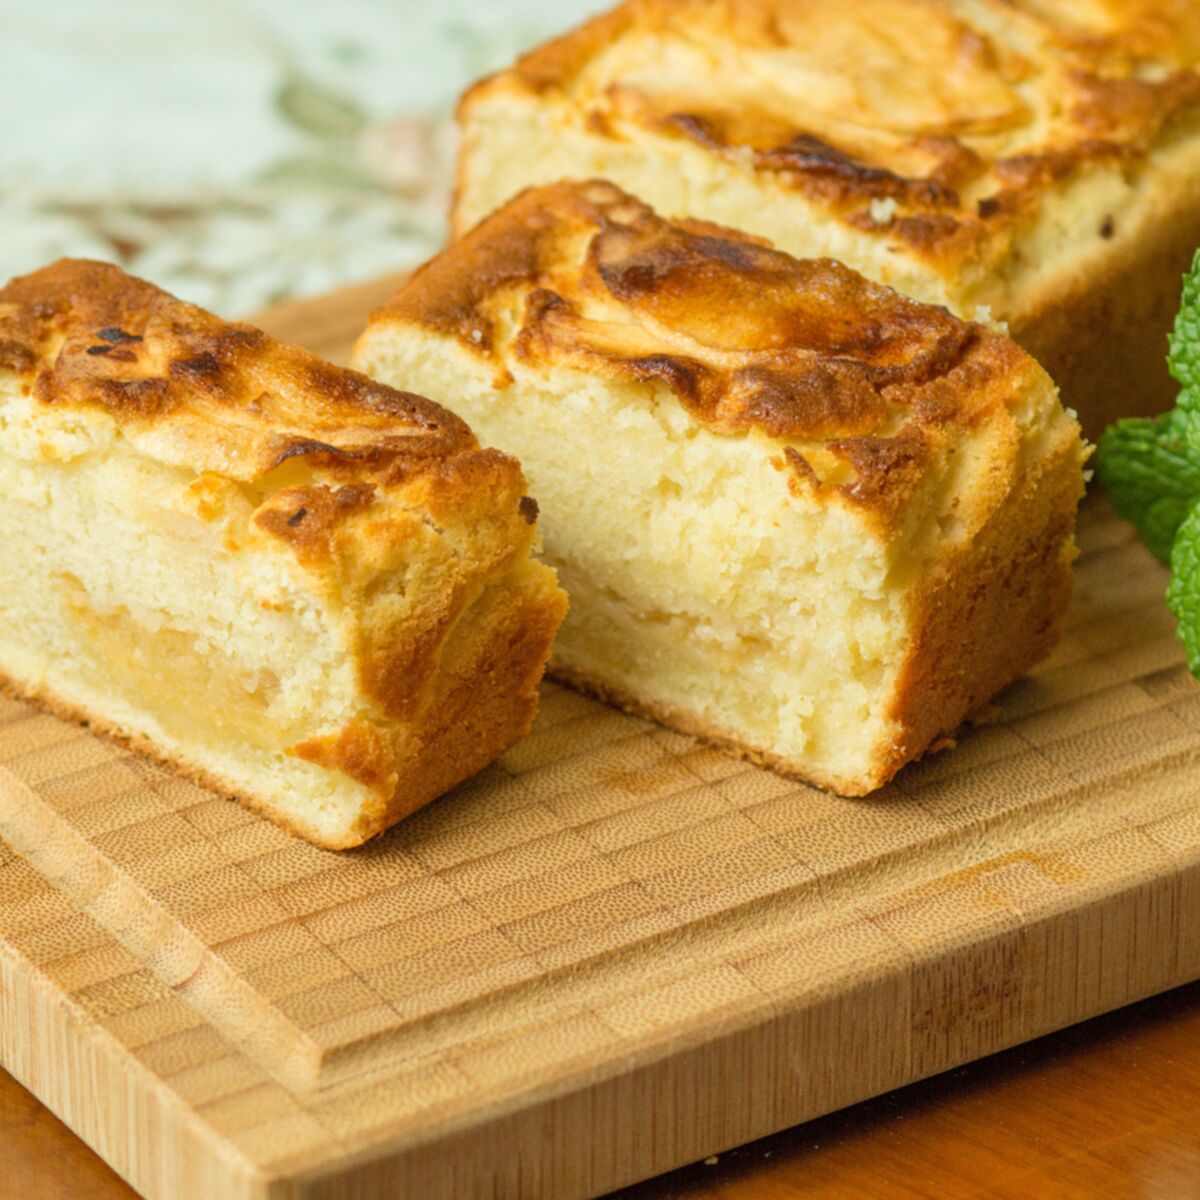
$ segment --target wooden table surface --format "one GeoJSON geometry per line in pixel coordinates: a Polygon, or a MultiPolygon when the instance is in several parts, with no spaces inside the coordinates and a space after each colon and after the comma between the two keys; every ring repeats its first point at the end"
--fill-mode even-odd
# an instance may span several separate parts
{"type": "MultiPolygon", "coordinates": [[[[623,1200],[789,1200],[799,1197],[1005,1200],[1047,1197],[1103,1200],[1185,1200],[1200,1196],[1200,985],[1196,983],[723,1154],[717,1162],[684,1168],[620,1193],[623,1200]]],[[[0,1071],[0,1197],[28,1200],[131,1200],[136,1194],[7,1073],[0,1071]]]]}

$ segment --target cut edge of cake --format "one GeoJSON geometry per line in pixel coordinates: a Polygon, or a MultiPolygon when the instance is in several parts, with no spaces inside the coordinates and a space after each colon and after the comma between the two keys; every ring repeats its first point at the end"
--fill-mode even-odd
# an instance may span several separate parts
{"type": "Polygon", "coordinates": [[[874,790],[1044,656],[1057,639],[1070,591],[1074,520],[1087,450],[1046,373],[1002,333],[905,299],[827,260],[797,261],[746,235],[701,222],[669,222],[605,181],[527,191],[426,266],[376,315],[356,346],[355,364],[383,379],[406,376],[457,407],[486,440],[518,453],[545,505],[545,550],[573,600],[553,655],[551,671],[593,694],[847,795],[874,790]],[[821,678],[835,680],[846,696],[837,722],[816,712],[837,690],[821,678]],[[754,705],[781,715],[773,733],[754,705]],[[808,739],[788,741],[788,722],[808,739]]]}
{"type": "Polygon", "coordinates": [[[566,602],[551,569],[534,558],[537,510],[516,460],[480,445],[461,420],[422,397],[388,388],[271,339],[249,326],[226,323],[106,264],[66,260],[0,289],[0,511],[4,570],[24,583],[1,597],[0,668],[13,691],[135,746],[328,849],[356,846],[488,764],[526,733],[537,709],[537,686],[566,602]]]}

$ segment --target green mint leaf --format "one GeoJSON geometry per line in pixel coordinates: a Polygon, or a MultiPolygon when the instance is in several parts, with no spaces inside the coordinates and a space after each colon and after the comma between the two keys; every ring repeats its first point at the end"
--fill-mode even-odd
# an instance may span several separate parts
{"type": "Polygon", "coordinates": [[[1167,593],[1167,602],[1177,619],[1177,633],[1185,648],[1190,669],[1194,675],[1200,676],[1200,503],[1193,508],[1179,527],[1171,557],[1171,580],[1167,593]]]}
{"type": "Polygon", "coordinates": [[[1173,376],[1182,385],[1183,391],[1179,399],[1179,405],[1193,414],[1192,434],[1194,438],[1198,432],[1194,417],[1200,417],[1200,249],[1195,256],[1191,272],[1184,277],[1182,302],[1169,343],[1168,363],[1173,376]]]}
{"type": "Polygon", "coordinates": [[[1099,441],[1098,475],[1108,491],[1118,515],[1133,523],[1150,551],[1161,560],[1168,563],[1177,530],[1200,497],[1200,451],[1191,444],[1188,435],[1189,417],[1177,408],[1155,419],[1137,418],[1122,420],[1109,427],[1099,441]]]}

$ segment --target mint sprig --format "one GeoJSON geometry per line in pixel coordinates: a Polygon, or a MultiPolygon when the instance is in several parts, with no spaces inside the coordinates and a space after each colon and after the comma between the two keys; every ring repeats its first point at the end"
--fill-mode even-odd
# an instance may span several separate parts
{"type": "Polygon", "coordinates": [[[1190,273],[1185,276],[1181,306],[1169,344],[1168,365],[1181,390],[1174,409],[1157,419],[1133,418],[1117,422],[1104,433],[1099,444],[1098,473],[1109,492],[1118,515],[1133,522],[1149,550],[1171,566],[1172,576],[1166,599],[1177,620],[1177,632],[1184,645],[1192,672],[1200,678],[1200,254],[1197,250],[1190,273]]]}
{"type": "Polygon", "coordinates": [[[1168,361],[1171,373],[1183,389],[1178,401],[1179,407],[1194,413],[1200,408],[1200,249],[1195,256],[1191,272],[1184,279],[1182,302],[1169,343],[1168,361]]]}
{"type": "Polygon", "coordinates": [[[1177,633],[1184,646],[1191,672],[1200,678],[1200,504],[1196,504],[1179,527],[1170,558],[1171,579],[1167,592],[1167,603],[1177,619],[1177,633]]]}
{"type": "Polygon", "coordinates": [[[1163,562],[1169,562],[1176,532],[1200,496],[1200,453],[1189,443],[1187,414],[1176,408],[1158,418],[1132,418],[1118,422],[1107,429],[1099,442],[1098,475],[1107,489],[1117,514],[1135,525],[1146,546],[1163,562]]]}

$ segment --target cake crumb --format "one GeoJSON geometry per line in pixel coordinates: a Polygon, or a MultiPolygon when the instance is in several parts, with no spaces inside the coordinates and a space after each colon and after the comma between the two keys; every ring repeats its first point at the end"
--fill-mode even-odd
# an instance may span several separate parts
{"type": "Polygon", "coordinates": [[[897,201],[892,197],[870,199],[869,214],[873,223],[880,226],[886,226],[891,224],[895,217],[897,209],[897,201]]]}
{"type": "Polygon", "coordinates": [[[719,1157],[715,1155],[707,1157],[704,1161],[704,1165],[709,1166],[713,1166],[717,1165],[719,1161],[719,1157]]]}
{"type": "Polygon", "coordinates": [[[982,324],[994,331],[1006,335],[1010,332],[1007,321],[998,320],[993,317],[990,305],[977,305],[974,312],[973,319],[976,323],[982,324]]]}

